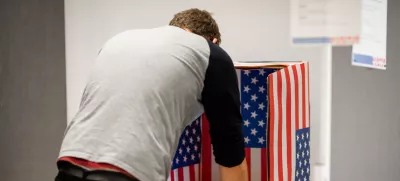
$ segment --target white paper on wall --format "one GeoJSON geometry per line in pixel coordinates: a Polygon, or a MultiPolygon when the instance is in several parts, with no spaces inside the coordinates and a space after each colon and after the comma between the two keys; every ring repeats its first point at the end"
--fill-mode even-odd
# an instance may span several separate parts
{"type": "Polygon", "coordinates": [[[293,44],[321,44],[344,45],[351,45],[358,42],[361,29],[361,4],[360,0],[291,0],[291,35],[292,39],[291,40],[293,44]]]}

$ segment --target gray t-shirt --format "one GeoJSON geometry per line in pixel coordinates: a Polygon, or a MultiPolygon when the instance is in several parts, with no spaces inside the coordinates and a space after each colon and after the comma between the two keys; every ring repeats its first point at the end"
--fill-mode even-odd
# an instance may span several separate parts
{"type": "Polygon", "coordinates": [[[219,47],[202,37],[173,26],[166,26],[152,29],[130,30],[119,34],[107,41],[96,59],[83,95],[79,111],[67,127],[59,157],[75,157],[91,161],[111,164],[127,171],[142,181],[158,181],[167,180],[180,135],[185,127],[205,111],[210,123],[210,131],[216,162],[227,167],[236,166],[244,160],[244,148],[240,108],[240,100],[237,79],[232,61],[226,52],[219,47]]]}

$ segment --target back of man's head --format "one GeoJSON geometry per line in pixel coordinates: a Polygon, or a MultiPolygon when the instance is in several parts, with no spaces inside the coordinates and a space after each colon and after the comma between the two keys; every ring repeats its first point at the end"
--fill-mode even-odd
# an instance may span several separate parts
{"type": "Polygon", "coordinates": [[[221,36],[217,23],[209,12],[205,10],[201,10],[194,8],[193,9],[189,9],[178,13],[174,15],[174,18],[170,21],[169,25],[176,26],[181,28],[186,29],[194,33],[204,37],[209,40],[213,41],[215,37],[217,40],[217,44],[221,44],[221,36]]]}

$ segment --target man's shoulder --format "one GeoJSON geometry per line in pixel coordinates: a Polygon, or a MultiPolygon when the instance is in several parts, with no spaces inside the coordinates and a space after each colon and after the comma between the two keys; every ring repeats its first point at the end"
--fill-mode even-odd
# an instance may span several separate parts
{"type": "Polygon", "coordinates": [[[214,63],[215,64],[220,66],[224,66],[229,65],[229,66],[233,65],[233,62],[231,58],[227,52],[222,48],[218,45],[213,43],[212,42],[207,40],[210,48],[210,62],[214,63]]]}

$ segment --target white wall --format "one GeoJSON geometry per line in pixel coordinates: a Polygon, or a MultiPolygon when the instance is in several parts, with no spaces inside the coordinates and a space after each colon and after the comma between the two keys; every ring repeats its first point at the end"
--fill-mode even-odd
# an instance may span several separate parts
{"type": "MultiPolygon", "coordinates": [[[[102,45],[107,39],[124,30],[136,28],[149,28],[166,25],[176,12],[186,9],[195,7],[212,11],[219,25],[222,35],[222,47],[230,54],[234,61],[295,60],[305,60],[310,61],[311,65],[310,81],[311,91],[312,164],[324,163],[327,158],[325,154],[327,145],[321,144],[321,138],[326,139],[325,135],[321,133],[321,126],[325,127],[322,121],[326,119],[328,101],[320,97],[326,97],[329,93],[326,89],[330,65],[327,58],[327,48],[317,47],[302,48],[291,46],[289,32],[289,0],[206,0],[202,1],[184,0],[171,0],[167,1],[143,0],[65,0],[67,73],[67,85],[68,119],[69,121],[77,110],[88,72],[95,57],[102,45]]],[[[314,178],[317,170],[313,168],[314,180],[322,180],[314,178]]]]}

